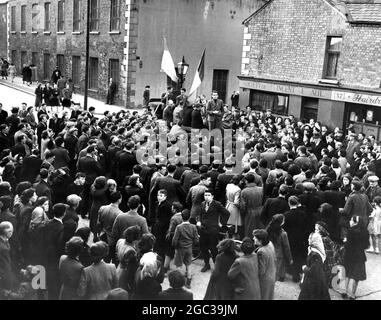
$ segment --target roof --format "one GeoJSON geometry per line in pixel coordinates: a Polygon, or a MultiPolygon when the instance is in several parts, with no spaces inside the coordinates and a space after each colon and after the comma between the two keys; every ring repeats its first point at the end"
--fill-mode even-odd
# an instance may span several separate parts
{"type": "MultiPolygon", "coordinates": [[[[345,17],[349,23],[358,24],[381,24],[381,0],[322,0],[333,7],[345,17]]],[[[264,9],[275,0],[268,0],[265,4],[243,21],[243,24],[246,24],[252,19],[260,13],[264,9]]]]}
{"type": "Polygon", "coordinates": [[[349,14],[348,19],[350,23],[381,23],[381,3],[350,3],[346,4],[349,14]]]}

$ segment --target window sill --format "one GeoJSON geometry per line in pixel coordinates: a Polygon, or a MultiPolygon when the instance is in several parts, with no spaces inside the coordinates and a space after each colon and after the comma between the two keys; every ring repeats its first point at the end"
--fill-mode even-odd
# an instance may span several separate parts
{"type": "Polygon", "coordinates": [[[21,31],[20,34],[27,34],[27,32],[25,31],[21,31]]]}
{"type": "Polygon", "coordinates": [[[37,31],[33,31],[30,33],[34,34],[38,34],[38,32],[37,31]]]}
{"type": "Polygon", "coordinates": [[[73,30],[72,35],[78,35],[82,34],[82,31],[74,31],[73,30]]]}
{"type": "Polygon", "coordinates": [[[98,93],[98,89],[93,89],[95,88],[91,89],[89,87],[88,91],[94,93],[98,93]]]}
{"type": "Polygon", "coordinates": [[[11,34],[16,34],[18,32],[16,31],[11,31],[11,34]]]}
{"type": "Polygon", "coordinates": [[[112,35],[118,35],[122,32],[118,31],[110,31],[109,34],[112,35]]]}
{"type": "Polygon", "coordinates": [[[92,31],[91,30],[90,35],[98,35],[101,33],[98,31],[92,31]]]}
{"type": "Polygon", "coordinates": [[[51,33],[51,31],[44,31],[43,34],[46,35],[50,35],[51,33]]]}
{"type": "Polygon", "coordinates": [[[320,78],[319,83],[322,83],[334,85],[338,85],[339,83],[339,81],[335,79],[321,79],[320,78]]]}
{"type": "Polygon", "coordinates": [[[65,33],[65,31],[61,31],[57,32],[57,35],[64,35],[65,33]]]}

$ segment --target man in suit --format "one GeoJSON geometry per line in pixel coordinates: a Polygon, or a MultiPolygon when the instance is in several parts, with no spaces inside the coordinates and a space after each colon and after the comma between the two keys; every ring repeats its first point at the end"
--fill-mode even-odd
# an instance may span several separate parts
{"type": "Polygon", "coordinates": [[[56,147],[52,150],[52,152],[55,156],[54,166],[56,170],[57,169],[64,167],[69,167],[70,161],[69,153],[67,149],[63,147],[62,146],[64,142],[64,141],[63,137],[59,136],[55,139],[55,143],[56,147]]]}
{"type": "Polygon", "coordinates": [[[89,209],[90,204],[89,202],[90,188],[96,177],[101,175],[102,171],[101,165],[99,163],[97,159],[97,151],[95,146],[92,145],[87,148],[87,155],[79,159],[77,166],[77,171],[82,172],[86,175],[82,202],[83,206],[82,218],[86,215],[89,209]]]}
{"type": "Polygon", "coordinates": [[[176,170],[176,166],[171,164],[167,165],[167,172],[168,172],[167,176],[162,177],[157,179],[154,184],[150,191],[149,197],[150,201],[150,212],[152,213],[155,207],[155,203],[157,196],[158,191],[161,189],[165,189],[168,194],[167,200],[171,206],[173,202],[185,203],[186,198],[186,194],[184,190],[179,181],[173,178],[173,176],[176,170]]]}
{"type": "Polygon", "coordinates": [[[235,175],[233,171],[233,164],[231,161],[227,160],[224,167],[225,172],[218,175],[215,190],[215,194],[216,200],[220,202],[224,205],[225,205],[226,199],[226,187],[233,177],[235,175]]]}
{"type": "Polygon", "coordinates": [[[40,175],[40,181],[33,184],[33,187],[36,191],[36,195],[39,197],[44,196],[48,197],[49,201],[53,200],[52,199],[52,195],[51,188],[48,182],[49,171],[47,169],[43,168],[42,168],[39,173],[40,175]]]}
{"type": "Polygon", "coordinates": [[[148,84],[146,87],[145,85],[145,89],[143,95],[143,107],[148,107],[149,102],[150,98],[150,87],[148,84]]]}
{"type": "Polygon", "coordinates": [[[353,166],[354,160],[354,153],[360,149],[360,145],[358,141],[356,139],[357,135],[354,133],[350,133],[349,136],[349,140],[346,149],[347,158],[348,162],[351,166],[353,166]]]}
{"type": "Polygon", "coordinates": [[[0,152],[1,152],[6,149],[10,149],[12,145],[11,142],[9,135],[9,126],[5,124],[1,124],[0,127],[0,152]]]}
{"type": "Polygon", "coordinates": [[[193,293],[190,291],[183,288],[185,284],[185,278],[183,274],[178,270],[174,270],[168,273],[168,279],[170,287],[170,288],[167,289],[159,293],[159,300],[193,300],[193,293]]]}
{"type": "Polygon", "coordinates": [[[39,156],[39,152],[40,153],[38,149],[34,149],[31,155],[25,157],[23,162],[21,171],[21,175],[25,181],[29,181],[32,183],[34,183],[39,173],[41,166],[42,162],[43,162],[39,156]]]}
{"type": "Polygon", "coordinates": [[[205,265],[201,270],[201,272],[205,272],[211,268],[209,262],[211,253],[211,255],[214,263],[218,252],[217,249],[217,245],[219,240],[219,236],[220,224],[225,225],[227,222],[230,215],[229,211],[218,201],[214,200],[214,196],[213,191],[207,189],[204,194],[205,201],[202,202],[201,209],[200,220],[196,225],[201,228],[200,231],[200,245],[201,253],[203,257],[205,265]]]}
{"type": "Polygon", "coordinates": [[[78,153],[86,147],[90,138],[90,128],[88,125],[84,125],[82,128],[82,133],[77,142],[77,147],[76,149],[77,153],[78,153]]]}
{"type": "Polygon", "coordinates": [[[266,226],[267,226],[270,221],[275,214],[281,214],[285,212],[290,209],[289,208],[288,203],[286,199],[288,188],[286,185],[281,185],[279,189],[279,193],[278,197],[274,198],[268,198],[265,203],[262,209],[261,216],[261,221],[265,227],[266,226]]]}
{"type": "Polygon", "coordinates": [[[117,178],[118,184],[122,184],[126,176],[131,176],[133,173],[133,167],[137,164],[138,164],[135,153],[134,152],[135,144],[132,142],[125,142],[123,151],[118,154],[117,159],[117,178]]]}
{"type": "Polygon", "coordinates": [[[182,88],[180,92],[181,92],[176,98],[176,105],[179,105],[181,101],[182,103],[183,101],[183,103],[184,108],[188,103],[188,96],[186,94],[186,89],[184,88],[182,88]]]}
{"type": "Polygon", "coordinates": [[[221,124],[222,116],[224,112],[223,107],[223,101],[220,99],[218,99],[218,94],[215,90],[212,93],[212,99],[207,103],[206,110],[208,116],[207,119],[210,131],[216,128],[221,128],[221,124]]]}
{"type": "Polygon", "coordinates": [[[54,218],[47,223],[44,229],[44,235],[43,235],[45,247],[45,263],[47,280],[48,296],[49,300],[57,300],[58,298],[60,285],[59,274],[59,260],[62,254],[64,254],[64,248],[65,244],[63,240],[63,234],[64,228],[62,220],[65,214],[66,208],[65,204],[61,203],[53,205],[52,212],[54,218]]]}
{"type": "Polygon", "coordinates": [[[162,94],[161,98],[161,102],[165,105],[169,105],[168,104],[170,100],[175,101],[175,97],[176,98],[173,92],[173,89],[170,85],[167,89],[167,92],[162,94]]]}

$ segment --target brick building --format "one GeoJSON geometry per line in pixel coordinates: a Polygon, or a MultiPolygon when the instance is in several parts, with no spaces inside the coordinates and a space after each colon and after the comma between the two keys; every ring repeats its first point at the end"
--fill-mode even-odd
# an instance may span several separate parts
{"type": "Polygon", "coordinates": [[[8,34],[7,31],[6,33],[8,20],[7,15],[7,0],[0,0],[0,57],[7,59],[7,47],[8,41],[7,36],[8,38],[8,34]]]}
{"type": "MultiPolygon", "coordinates": [[[[90,95],[95,98],[105,99],[107,91],[107,79],[111,76],[119,79],[119,96],[118,103],[122,105],[138,105],[142,103],[142,97],[145,85],[151,85],[151,97],[159,97],[169,83],[165,74],[160,72],[160,67],[163,50],[163,38],[166,37],[169,48],[175,63],[181,61],[183,55],[190,66],[184,85],[189,91],[202,52],[206,47],[205,78],[197,93],[209,94],[215,88],[228,103],[231,92],[238,89],[238,78],[240,67],[242,40],[242,20],[262,6],[265,1],[259,0],[98,0],[91,0],[91,12],[90,59],[90,95]]],[[[86,0],[62,0],[58,1],[40,0],[10,0],[8,4],[8,16],[10,17],[8,59],[14,61],[19,70],[24,63],[34,63],[38,68],[39,80],[48,80],[56,64],[72,79],[80,91],[84,90],[85,64],[86,0]]]]}
{"type": "Polygon", "coordinates": [[[243,92],[242,103],[249,105],[256,109],[270,109],[279,114],[291,114],[304,119],[314,118],[332,127],[336,126],[347,128],[349,124],[353,124],[356,130],[381,138],[381,56],[381,1],[377,0],[271,0],[244,21],[244,39],[240,83],[240,87],[243,92]]]}
{"type": "MultiPolygon", "coordinates": [[[[38,80],[42,81],[49,80],[56,65],[68,77],[73,79],[76,88],[80,91],[84,91],[85,69],[86,19],[87,9],[86,0],[64,0],[56,1],[34,0],[14,0],[8,2],[8,8],[10,20],[9,27],[9,45],[8,58],[15,63],[17,70],[21,71],[23,65],[32,63],[37,66],[38,74],[38,80]]],[[[126,81],[125,77],[126,61],[123,56],[126,45],[124,41],[125,32],[124,28],[125,24],[125,2],[120,0],[91,0],[90,41],[89,95],[95,98],[104,98],[107,93],[108,78],[113,77],[119,83],[118,97],[119,103],[126,99],[126,81]]]]}

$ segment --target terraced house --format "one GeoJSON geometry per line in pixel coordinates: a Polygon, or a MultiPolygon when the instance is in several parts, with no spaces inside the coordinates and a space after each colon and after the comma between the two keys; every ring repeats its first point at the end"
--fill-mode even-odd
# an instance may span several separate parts
{"type": "Polygon", "coordinates": [[[256,109],[270,109],[279,114],[292,114],[299,118],[318,120],[333,127],[337,126],[345,129],[349,126],[354,126],[356,131],[381,138],[381,1],[377,0],[271,0],[243,21],[244,27],[244,38],[240,82],[244,102],[256,109]]]}

